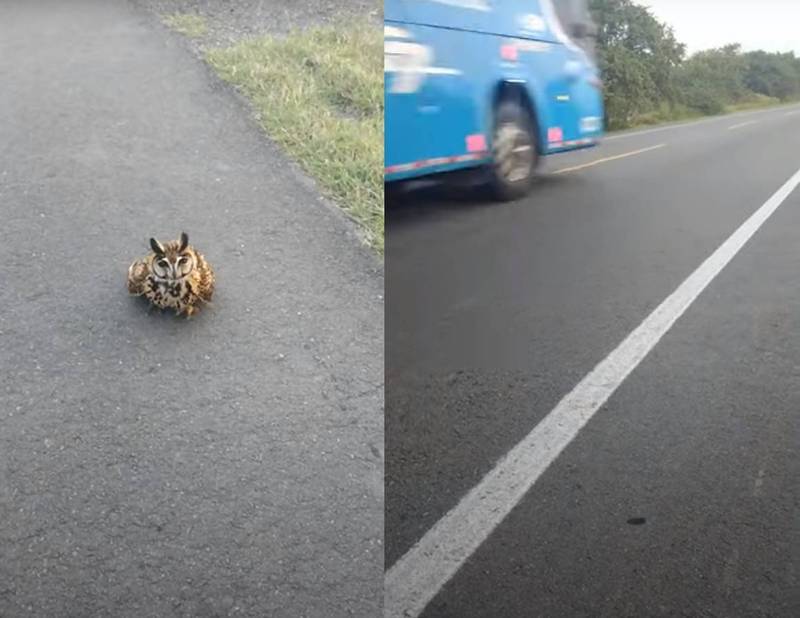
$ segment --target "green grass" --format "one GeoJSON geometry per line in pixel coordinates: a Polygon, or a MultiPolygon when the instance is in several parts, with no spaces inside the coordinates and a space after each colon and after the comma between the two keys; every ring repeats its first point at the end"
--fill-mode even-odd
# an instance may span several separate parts
{"type": "Polygon", "coordinates": [[[725,112],[728,113],[775,106],[785,104],[780,99],[760,94],[754,93],[738,103],[725,106],[725,112]]]}
{"type": "Polygon", "coordinates": [[[289,153],[350,216],[360,224],[370,245],[382,254],[384,239],[383,199],[383,37],[380,28],[364,19],[346,23],[295,32],[285,37],[262,37],[245,41],[228,48],[207,51],[207,60],[224,79],[237,86],[254,104],[260,121],[267,133],[289,153]]]}
{"type": "Polygon", "coordinates": [[[194,14],[173,13],[168,15],[163,15],[163,22],[169,27],[179,33],[192,38],[199,38],[204,36],[208,32],[208,27],[205,18],[202,16],[194,14]]]}
{"type": "Polygon", "coordinates": [[[664,104],[657,109],[647,113],[638,116],[625,129],[649,126],[693,119],[702,117],[702,113],[682,105],[671,106],[664,104]]]}
{"type": "MultiPolygon", "coordinates": [[[[610,129],[610,133],[644,127],[698,119],[711,116],[682,105],[671,106],[664,104],[657,109],[637,116],[634,120],[624,127],[610,129]]],[[[782,101],[776,98],[754,93],[736,104],[725,105],[722,115],[743,111],[786,105],[793,101],[782,101]]]]}

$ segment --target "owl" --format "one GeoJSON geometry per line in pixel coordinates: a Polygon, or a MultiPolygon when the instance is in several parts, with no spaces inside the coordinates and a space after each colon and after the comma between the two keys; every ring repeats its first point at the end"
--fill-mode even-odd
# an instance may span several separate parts
{"type": "Polygon", "coordinates": [[[181,233],[180,238],[163,244],[153,238],[149,239],[152,252],[142,259],[134,261],[128,269],[127,284],[129,293],[136,296],[145,296],[153,305],[162,309],[168,308],[175,309],[176,315],[185,314],[188,318],[197,312],[200,304],[210,302],[215,287],[215,276],[210,265],[199,252],[189,245],[188,234],[181,233]]]}

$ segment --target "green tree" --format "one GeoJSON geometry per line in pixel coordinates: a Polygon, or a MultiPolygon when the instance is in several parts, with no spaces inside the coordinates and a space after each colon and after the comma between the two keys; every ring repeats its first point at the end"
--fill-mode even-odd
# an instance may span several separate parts
{"type": "Polygon", "coordinates": [[[735,103],[744,98],[747,93],[745,78],[747,70],[747,61],[741,53],[741,47],[736,43],[721,48],[701,51],[688,58],[676,72],[676,80],[680,93],[680,100],[688,106],[706,114],[722,113],[727,105],[735,103]]]}
{"type": "Polygon", "coordinates": [[[793,53],[784,54],[761,51],[754,51],[745,54],[746,70],[744,80],[747,87],[754,92],[784,100],[794,98],[800,95],[800,59],[796,58],[793,53]]]}
{"type": "Polygon", "coordinates": [[[598,27],[596,48],[605,86],[606,124],[611,129],[622,128],[642,119],[653,120],[679,117],[689,112],[716,114],[737,103],[763,102],[764,97],[785,100],[800,98],[800,59],[792,53],[743,52],[738,44],[701,51],[685,59],[685,46],[676,39],[671,28],[654,17],[647,8],[636,4],[634,0],[590,0],[590,8],[598,27]]]}
{"type": "Polygon", "coordinates": [[[686,47],[677,41],[671,28],[655,18],[647,8],[636,4],[631,0],[591,0],[590,7],[598,27],[597,50],[606,88],[607,122],[611,128],[627,125],[635,116],[651,109],[663,101],[672,102],[676,97],[674,70],[682,61],[686,47]]]}

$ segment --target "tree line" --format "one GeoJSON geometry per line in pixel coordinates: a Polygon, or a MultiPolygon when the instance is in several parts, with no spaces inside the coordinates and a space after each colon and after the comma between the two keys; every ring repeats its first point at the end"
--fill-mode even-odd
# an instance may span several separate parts
{"type": "Polygon", "coordinates": [[[661,22],[650,13],[649,9],[630,0],[591,0],[590,6],[598,28],[596,47],[605,86],[606,123],[611,130],[634,125],[700,115],[717,114],[730,109],[788,101],[800,98],[800,59],[792,53],[743,52],[739,43],[686,55],[686,46],[677,40],[671,27],[661,22]]]}

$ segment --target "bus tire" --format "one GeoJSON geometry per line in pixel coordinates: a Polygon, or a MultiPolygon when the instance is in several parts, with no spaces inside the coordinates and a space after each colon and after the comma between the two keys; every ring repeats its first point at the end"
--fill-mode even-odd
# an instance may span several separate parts
{"type": "Polygon", "coordinates": [[[495,114],[494,133],[492,137],[492,162],[490,166],[490,183],[496,197],[503,201],[511,201],[526,196],[531,189],[539,157],[533,120],[529,111],[522,104],[509,100],[499,102],[495,114]]]}

